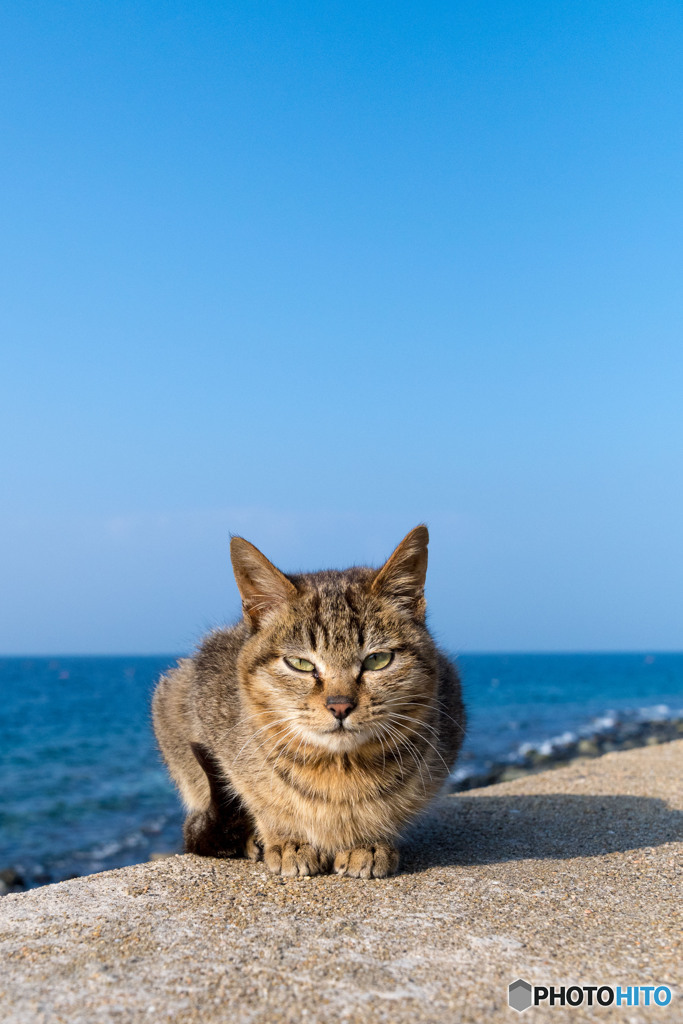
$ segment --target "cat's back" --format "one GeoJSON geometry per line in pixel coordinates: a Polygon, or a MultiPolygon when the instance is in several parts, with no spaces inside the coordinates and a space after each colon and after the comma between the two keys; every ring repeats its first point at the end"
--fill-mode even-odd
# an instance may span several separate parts
{"type": "Polygon", "coordinates": [[[187,745],[188,741],[203,742],[227,720],[229,725],[238,713],[239,691],[237,661],[247,633],[242,622],[234,626],[214,631],[205,638],[193,657],[180,659],[177,665],[161,676],[156,686],[152,701],[152,709],[155,732],[163,751],[179,743],[187,745]]]}

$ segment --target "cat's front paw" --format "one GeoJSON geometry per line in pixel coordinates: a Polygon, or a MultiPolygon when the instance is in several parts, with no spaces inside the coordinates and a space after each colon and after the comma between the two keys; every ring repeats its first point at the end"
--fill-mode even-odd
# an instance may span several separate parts
{"type": "Polygon", "coordinates": [[[382,878],[395,873],[398,867],[399,859],[398,850],[388,845],[380,844],[375,846],[361,847],[339,852],[335,857],[333,869],[335,873],[351,877],[368,878],[382,878]]]}
{"type": "Polygon", "coordinates": [[[288,877],[315,875],[326,869],[327,866],[315,848],[308,844],[299,844],[292,841],[286,840],[281,842],[265,843],[263,850],[263,859],[269,871],[273,873],[288,877]]]}

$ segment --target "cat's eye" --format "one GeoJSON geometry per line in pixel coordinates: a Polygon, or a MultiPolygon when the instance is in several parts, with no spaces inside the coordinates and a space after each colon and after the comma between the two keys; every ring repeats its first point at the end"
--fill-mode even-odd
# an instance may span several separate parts
{"type": "Polygon", "coordinates": [[[376,671],[387,667],[393,659],[393,652],[377,652],[368,655],[363,661],[362,666],[364,670],[376,671]]]}
{"type": "Polygon", "coordinates": [[[313,663],[303,658],[291,657],[283,659],[289,667],[297,671],[310,673],[315,671],[315,667],[313,663]]]}

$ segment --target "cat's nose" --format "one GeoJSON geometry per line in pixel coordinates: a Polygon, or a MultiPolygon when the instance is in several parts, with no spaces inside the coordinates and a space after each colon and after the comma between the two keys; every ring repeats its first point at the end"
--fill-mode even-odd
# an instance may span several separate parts
{"type": "Polygon", "coordinates": [[[326,705],[333,715],[339,720],[345,719],[355,707],[355,703],[345,696],[332,696],[326,699],[326,705]]]}

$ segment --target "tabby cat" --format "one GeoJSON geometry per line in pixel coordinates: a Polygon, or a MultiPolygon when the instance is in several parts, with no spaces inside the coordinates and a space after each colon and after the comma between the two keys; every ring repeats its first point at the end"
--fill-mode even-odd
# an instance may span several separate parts
{"type": "Polygon", "coordinates": [[[181,660],[157,685],[153,702],[154,726],[159,745],[188,812],[183,831],[186,851],[209,856],[245,855],[263,860],[270,871],[287,876],[307,875],[329,870],[355,877],[383,877],[398,869],[397,840],[407,824],[436,793],[454,763],[464,734],[465,718],[457,670],[436,646],[425,625],[424,585],[427,565],[428,531],[422,524],[408,534],[380,570],[364,567],[285,576],[254,546],[238,536],[231,541],[232,562],[243,605],[244,618],[231,628],[215,631],[206,638],[193,658],[181,660]]]}

